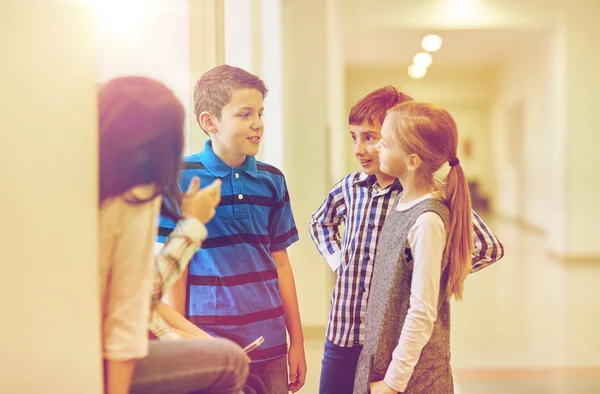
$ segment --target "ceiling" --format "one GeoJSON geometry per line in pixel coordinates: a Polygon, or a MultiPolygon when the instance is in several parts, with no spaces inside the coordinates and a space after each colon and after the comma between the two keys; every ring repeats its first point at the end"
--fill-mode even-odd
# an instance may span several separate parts
{"type": "Polygon", "coordinates": [[[504,64],[525,51],[531,51],[547,42],[548,35],[545,30],[535,29],[500,29],[436,30],[383,30],[373,29],[369,30],[346,28],[344,35],[344,54],[346,63],[350,65],[371,66],[393,65],[400,66],[407,66],[412,63],[413,56],[421,50],[420,44],[422,39],[425,35],[434,33],[440,35],[444,42],[442,48],[437,52],[433,54],[434,65],[443,66],[494,67],[504,64]]]}

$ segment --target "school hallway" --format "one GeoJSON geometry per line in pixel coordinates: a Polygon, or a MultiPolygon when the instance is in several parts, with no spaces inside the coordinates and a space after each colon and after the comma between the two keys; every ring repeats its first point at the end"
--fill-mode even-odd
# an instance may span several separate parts
{"type": "MultiPolygon", "coordinates": [[[[548,255],[544,246],[544,238],[540,233],[506,220],[486,218],[486,222],[503,242],[506,254],[502,260],[469,277],[465,285],[465,300],[452,303],[452,364],[455,376],[456,394],[600,394],[600,333],[600,268],[597,262],[580,263],[557,260],[548,255]]],[[[315,329],[307,335],[307,358],[309,371],[306,386],[300,393],[317,393],[323,345],[322,333],[315,329]]]]}
{"type": "Polygon", "coordinates": [[[0,1],[0,142],[1,172],[3,273],[0,277],[0,299],[5,300],[0,328],[0,393],[103,394],[103,382],[98,282],[98,86],[120,75],[144,75],[168,85],[185,109],[185,154],[200,152],[207,138],[194,117],[193,83],[206,71],[224,62],[262,77],[269,89],[265,104],[265,132],[257,159],[279,168],[285,175],[300,240],[289,249],[304,331],[309,377],[300,394],[316,394],[334,274],[312,242],[307,225],[336,182],[360,168],[353,151],[348,122],[349,109],[364,95],[389,84],[421,101],[442,105],[455,117],[459,135],[458,157],[470,183],[473,205],[504,244],[505,258],[466,279],[465,301],[452,303],[452,360],[457,394],[600,394],[600,238],[596,229],[600,220],[600,168],[598,120],[600,81],[600,35],[599,0],[45,0],[43,6],[20,0],[0,1]],[[442,45],[436,51],[423,47],[424,38],[435,35],[442,45]]]}

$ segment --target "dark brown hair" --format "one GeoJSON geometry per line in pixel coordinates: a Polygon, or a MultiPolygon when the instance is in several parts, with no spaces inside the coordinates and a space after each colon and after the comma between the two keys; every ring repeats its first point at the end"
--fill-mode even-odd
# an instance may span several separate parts
{"type": "Polygon", "coordinates": [[[414,100],[410,95],[401,92],[395,87],[391,85],[387,85],[372,92],[360,99],[351,109],[349,115],[349,125],[359,125],[367,122],[372,126],[376,123],[382,124],[386,116],[386,112],[398,104],[401,103],[414,100]]]}
{"type": "Polygon", "coordinates": [[[179,218],[176,213],[181,199],[177,183],[182,161],[184,142],[183,129],[185,114],[183,106],[170,90],[160,82],[144,77],[121,77],[110,81],[102,86],[98,94],[99,134],[99,200],[101,205],[108,198],[121,195],[136,185],[150,184],[154,185],[155,191],[150,198],[141,199],[136,196],[126,196],[129,202],[135,204],[147,202],[162,193],[168,203],[163,205],[163,213],[174,218],[179,218]]]}

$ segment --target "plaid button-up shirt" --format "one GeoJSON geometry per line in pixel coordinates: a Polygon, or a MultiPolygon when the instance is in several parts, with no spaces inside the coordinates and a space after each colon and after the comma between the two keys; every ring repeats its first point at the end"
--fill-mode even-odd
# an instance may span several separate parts
{"type": "MultiPolygon", "coordinates": [[[[313,219],[309,227],[311,236],[317,247],[337,275],[336,283],[331,299],[332,303],[327,330],[327,338],[337,346],[346,347],[362,345],[364,340],[364,324],[377,243],[388,209],[392,209],[392,204],[402,189],[397,180],[387,188],[382,189],[378,186],[375,176],[368,176],[360,170],[347,176],[335,185],[321,206],[313,215],[313,219]],[[344,225],[343,237],[339,228],[344,225]]],[[[502,258],[504,251],[501,243],[474,211],[473,213],[473,235],[475,247],[472,255],[473,271],[477,271],[502,258]]]]}

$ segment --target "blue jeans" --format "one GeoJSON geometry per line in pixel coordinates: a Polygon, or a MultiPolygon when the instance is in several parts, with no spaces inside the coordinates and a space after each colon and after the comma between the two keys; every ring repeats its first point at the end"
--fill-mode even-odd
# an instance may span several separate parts
{"type": "Polygon", "coordinates": [[[324,349],[324,356],[322,361],[319,394],[353,394],[354,379],[358,362],[359,355],[362,349],[362,345],[350,347],[341,347],[334,344],[326,338],[324,349]]]}

